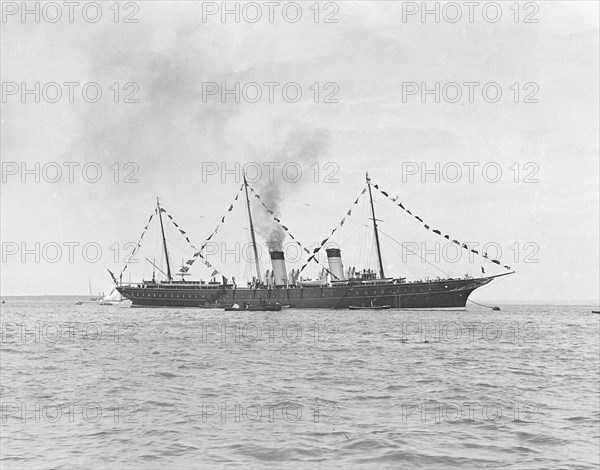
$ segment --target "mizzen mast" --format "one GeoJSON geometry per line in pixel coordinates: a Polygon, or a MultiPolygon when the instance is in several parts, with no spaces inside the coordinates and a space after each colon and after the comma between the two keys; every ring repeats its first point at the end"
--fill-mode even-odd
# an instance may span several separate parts
{"type": "Polygon", "coordinates": [[[375,214],[373,201],[371,187],[371,181],[367,171],[366,179],[369,191],[370,203],[371,208],[374,231],[376,246],[377,253],[378,257],[379,270],[380,278],[383,279],[385,278],[383,265],[380,244],[378,231],[377,220],[375,214]]]}

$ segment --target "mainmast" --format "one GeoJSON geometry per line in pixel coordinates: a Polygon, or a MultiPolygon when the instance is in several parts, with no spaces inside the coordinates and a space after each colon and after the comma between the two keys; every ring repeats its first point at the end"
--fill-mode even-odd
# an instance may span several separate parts
{"type": "Polygon", "coordinates": [[[255,264],[257,276],[257,280],[259,284],[262,283],[260,271],[258,253],[253,223],[250,206],[250,202],[248,192],[248,184],[246,178],[245,171],[243,175],[244,180],[245,192],[248,211],[249,220],[251,236],[253,248],[255,259],[255,264]]]}
{"type": "Polygon", "coordinates": [[[371,186],[371,181],[367,172],[366,179],[369,191],[370,203],[374,230],[378,259],[380,278],[383,279],[385,278],[383,265],[381,253],[379,237],[377,224],[377,220],[375,214],[372,195],[371,186]]]}
{"type": "Polygon", "coordinates": [[[167,248],[166,240],[164,230],[162,217],[161,210],[158,197],[157,198],[157,209],[159,217],[163,244],[166,262],[167,272],[167,277],[169,281],[172,281],[172,279],[169,258],[167,248]]]}

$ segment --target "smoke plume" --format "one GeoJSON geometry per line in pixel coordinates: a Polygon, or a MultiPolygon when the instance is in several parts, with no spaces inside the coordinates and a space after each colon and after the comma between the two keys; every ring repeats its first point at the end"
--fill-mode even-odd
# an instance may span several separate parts
{"type": "MultiPolygon", "coordinates": [[[[329,135],[324,129],[303,130],[295,129],[287,133],[275,150],[271,152],[265,161],[278,163],[272,177],[265,171],[260,181],[255,184],[262,200],[269,209],[273,211],[276,217],[283,217],[285,221],[291,219],[282,214],[282,203],[288,198],[296,194],[306,181],[311,179],[309,167],[317,162],[321,167],[321,160],[327,153],[330,142],[329,135]],[[281,171],[285,166],[289,171],[281,171]],[[301,174],[295,170],[301,169],[301,174]]],[[[256,223],[258,230],[266,237],[269,251],[281,250],[286,233],[270,214],[262,208],[258,212],[256,223]]]]}

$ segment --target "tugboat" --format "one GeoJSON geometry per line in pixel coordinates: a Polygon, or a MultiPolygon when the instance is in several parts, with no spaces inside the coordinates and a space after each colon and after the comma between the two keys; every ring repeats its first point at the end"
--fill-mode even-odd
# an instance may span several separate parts
{"type": "MultiPolygon", "coordinates": [[[[181,281],[175,280],[172,274],[165,235],[162,214],[166,211],[157,199],[156,209],[148,221],[147,229],[154,215],[158,216],[166,265],[165,280],[144,281],[136,283],[122,283],[111,273],[117,289],[122,296],[132,301],[132,307],[182,307],[219,308],[229,310],[280,310],[282,305],[298,308],[355,309],[449,309],[464,310],[469,295],[476,289],[489,283],[495,278],[513,273],[509,266],[504,266],[509,272],[493,276],[453,278],[409,282],[403,277],[386,277],[379,238],[379,231],[373,201],[373,189],[377,190],[406,212],[412,213],[372,182],[367,173],[366,187],[361,194],[368,192],[377,258],[377,271],[366,270],[344,269],[340,248],[326,248],[328,266],[323,268],[327,274],[324,279],[312,280],[301,280],[298,275],[310,261],[318,263],[318,251],[323,248],[328,239],[324,240],[319,248],[311,252],[304,248],[309,257],[302,269],[288,272],[283,251],[275,246],[270,252],[272,271],[267,273],[263,281],[258,263],[258,253],[249,195],[249,189],[260,200],[258,193],[248,184],[245,175],[240,189],[245,194],[256,275],[247,287],[240,287],[223,276],[222,282],[189,281],[183,278],[190,266],[197,260],[201,260],[205,265],[210,266],[200,251],[180,269],[181,281]]],[[[425,228],[478,255],[477,251],[424,223],[420,217],[412,216],[422,222],[425,228]]],[[[267,206],[262,202],[263,206],[297,244],[301,245],[267,206]]],[[[500,260],[487,260],[500,266],[500,260]]]]}

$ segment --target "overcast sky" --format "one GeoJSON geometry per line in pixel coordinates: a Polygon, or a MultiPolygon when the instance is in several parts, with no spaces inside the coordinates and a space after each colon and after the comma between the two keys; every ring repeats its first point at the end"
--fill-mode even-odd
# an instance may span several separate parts
{"type": "MultiPolygon", "coordinates": [[[[294,235],[308,246],[323,240],[343,217],[365,185],[365,173],[433,227],[440,227],[462,242],[496,243],[503,250],[501,260],[518,272],[472,295],[473,300],[551,302],[599,302],[598,2],[537,2],[538,8],[520,6],[517,23],[509,2],[502,3],[502,17],[493,23],[495,12],[476,10],[470,22],[468,7],[461,3],[462,19],[452,23],[457,11],[440,7],[440,18],[408,15],[413,5],[406,2],[348,2],[320,6],[318,23],[310,3],[302,3],[300,21],[291,22],[297,11],[275,9],[272,23],[263,3],[263,18],[253,24],[257,12],[247,7],[238,24],[230,14],[223,23],[220,13],[204,17],[201,2],[138,2],[138,8],[121,4],[118,23],[108,3],[102,4],[102,18],[95,24],[78,9],[69,23],[67,7],[55,24],[55,11],[41,11],[40,22],[5,10],[2,24],[2,158],[1,233],[3,246],[1,295],[87,293],[89,280],[95,290],[110,290],[107,268],[119,273],[128,242],[137,242],[159,195],[166,208],[198,247],[210,235],[241,186],[235,175],[207,174],[207,163],[277,162],[276,212],[294,235]],[[231,87],[257,82],[263,97],[254,104],[256,87],[246,87],[246,100],[225,94],[226,103],[210,82],[231,87]],[[281,168],[287,163],[303,171],[299,183],[281,181],[281,168]],[[85,260],[82,245],[93,243],[103,249],[96,264],[85,260]],[[82,97],[83,84],[94,81],[103,93],[95,104],[94,88],[86,87],[88,101],[82,97]],[[433,90],[437,81],[441,87],[437,104],[435,94],[420,96],[423,83],[433,90]],[[21,164],[34,169],[37,161],[47,173],[22,175],[21,164]],[[96,183],[85,181],[82,166],[87,164],[89,181],[100,166],[103,176],[96,183]],[[423,180],[420,166],[447,168],[423,180]],[[22,87],[40,86],[39,104],[34,94],[22,95],[22,87]],[[61,84],[62,98],[55,103],[52,81],[61,84]],[[77,82],[71,104],[65,82],[77,82]],[[51,182],[57,162],[64,170],[57,182],[51,182]],[[78,162],[70,183],[66,162],[78,162]],[[22,256],[23,247],[35,252],[39,242],[40,261],[33,254],[22,256]],[[271,100],[266,82],[278,82],[271,100]],[[472,99],[464,82],[476,82],[472,99]],[[72,263],[65,243],[75,243],[72,263]],[[303,92],[299,102],[291,102],[298,88],[303,92]],[[55,243],[63,247],[56,263],[55,243]],[[462,177],[456,177],[455,167],[463,168],[462,177]],[[119,245],[119,263],[113,259],[119,245]]],[[[384,232],[399,242],[426,243],[426,248],[443,252],[445,242],[379,194],[375,205],[384,232]]],[[[371,233],[364,226],[368,209],[363,198],[335,239],[349,265],[373,267],[371,233]]],[[[403,261],[401,247],[384,236],[386,271],[411,278],[441,275],[415,256],[403,261]]],[[[426,258],[450,275],[479,274],[483,265],[488,275],[506,271],[479,260],[466,263],[426,258]]],[[[243,200],[237,202],[221,240],[248,242],[243,200]]],[[[178,264],[193,251],[168,227],[171,251],[178,264]]],[[[152,223],[142,257],[160,257],[156,226],[152,223]]],[[[246,263],[214,265],[223,273],[251,274],[246,263]]],[[[148,276],[149,264],[142,262],[131,270],[132,278],[148,276]]],[[[256,191],[272,192],[267,173],[255,184],[256,191]]],[[[210,269],[196,264],[191,271],[196,278],[210,276],[210,269]]],[[[205,14],[221,2],[204,6],[205,14]]]]}

